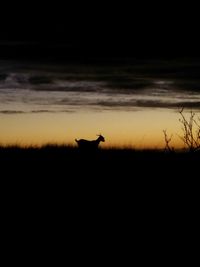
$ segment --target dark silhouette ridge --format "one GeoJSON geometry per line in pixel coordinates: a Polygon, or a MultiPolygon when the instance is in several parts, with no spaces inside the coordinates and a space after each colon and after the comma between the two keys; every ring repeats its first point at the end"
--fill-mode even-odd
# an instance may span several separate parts
{"type": "Polygon", "coordinates": [[[94,150],[98,149],[98,147],[100,143],[101,142],[105,142],[105,138],[101,135],[98,135],[98,138],[96,140],[92,140],[78,139],[80,140],[75,139],[75,140],[77,143],[79,148],[87,151],[88,150],[94,150]]]}
{"type": "Polygon", "coordinates": [[[70,177],[89,177],[93,178],[95,173],[96,180],[99,176],[106,183],[112,183],[113,179],[118,175],[120,181],[126,177],[130,182],[142,182],[141,177],[144,177],[145,181],[150,181],[151,176],[158,179],[159,184],[165,181],[164,177],[168,177],[166,181],[173,184],[177,178],[177,180],[182,179],[186,174],[187,177],[197,177],[194,173],[197,169],[194,166],[199,166],[200,156],[200,151],[196,151],[196,153],[189,153],[178,151],[175,153],[167,153],[163,150],[146,150],[122,149],[110,149],[112,148],[100,149],[97,148],[93,150],[86,145],[83,150],[79,149],[79,147],[57,146],[50,145],[39,148],[35,147],[30,147],[22,148],[17,146],[9,147],[0,147],[0,160],[2,173],[5,173],[6,176],[10,174],[14,177],[16,177],[16,173],[21,175],[19,177],[25,177],[25,181],[28,182],[27,173],[34,177],[34,181],[38,180],[39,183],[44,180],[44,184],[48,176],[52,176],[54,182],[55,177],[59,176],[61,180],[64,179],[63,182],[73,182],[70,177]],[[78,153],[82,150],[85,153],[78,153]],[[41,181],[39,177],[43,177],[41,181]],[[108,181],[106,177],[109,177],[108,181]]]}

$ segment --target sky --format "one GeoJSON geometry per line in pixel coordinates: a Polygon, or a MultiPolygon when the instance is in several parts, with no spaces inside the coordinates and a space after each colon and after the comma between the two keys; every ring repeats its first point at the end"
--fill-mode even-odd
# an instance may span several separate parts
{"type": "MultiPolygon", "coordinates": [[[[170,57],[194,55],[199,55],[199,48],[198,27],[199,23],[198,8],[188,3],[183,3],[178,7],[171,3],[163,4],[143,3],[142,1],[132,4],[117,2],[109,5],[108,1],[97,4],[76,3],[75,0],[68,4],[56,3],[52,3],[44,4],[35,2],[28,5],[18,3],[6,6],[2,5],[2,13],[0,19],[0,40],[35,42],[41,45],[45,44],[45,48],[54,54],[65,56],[64,49],[59,53],[58,49],[52,48],[52,44],[56,45],[64,44],[70,48],[70,54],[88,57],[92,55],[99,56],[139,56],[165,56],[170,57]]],[[[45,49],[35,49],[29,50],[30,54],[41,57],[45,49]]],[[[18,51],[12,54],[17,57],[18,51]]],[[[11,51],[8,47],[7,54],[11,51]]],[[[5,54],[5,46],[4,50],[1,54],[5,54]]]]}
{"type": "Polygon", "coordinates": [[[41,62],[30,60],[19,61],[15,60],[0,60],[0,114],[1,130],[0,137],[1,143],[40,144],[49,142],[68,143],[73,144],[75,138],[82,138],[95,139],[97,134],[102,133],[107,140],[106,146],[121,145],[143,148],[150,147],[164,147],[163,129],[175,134],[174,141],[176,146],[181,146],[177,136],[180,130],[179,119],[179,112],[182,107],[187,111],[194,110],[198,113],[200,109],[199,79],[199,61],[194,59],[165,60],[157,59],[119,59],[115,58],[105,63],[97,60],[85,63],[52,61],[41,62]]]}
{"type": "Polygon", "coordinates": [[[186,112],[192,109],[198,112],[200,108],[200,77],[199,72],[200,68],[199,42],[197,32],[197,16],[189,20],[185,19],[191,10],[178,12],[169,6],[158,10],[152,9],[135,7],[131,9],[121,7],[110,9],[102,4],[101,8],[73,7],[58,8],[58,5],[46,9],[36,6],[27,8],[25,12],[18,8],[14,13],[6,8],[5,17],[1,17],[0,56],[0,143],[5,144],[15,143],[24,144],[40,144],[48,142],[67,143],[74,143],[75,138],[95,139],[97,134],[101,133],[106,139],[105,146],[120,145],[143,148],[164,146],[163,129],[174,134],[173,141],[175,146],[181,146],[178,136],[180,132],[179,111],[183,106],[186,112]]]}

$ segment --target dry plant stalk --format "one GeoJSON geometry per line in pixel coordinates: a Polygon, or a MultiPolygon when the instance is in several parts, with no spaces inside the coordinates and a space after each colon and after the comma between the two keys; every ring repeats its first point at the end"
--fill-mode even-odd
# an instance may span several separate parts
{"type": "Polygon", "coordinates": [[[170,152],[174,152],[174,148],[170,146],[170,143],[172,139],[173,135],[172,135],[169,137],[168,138],[167,131],[168,130],[163,130],[165,142],[165,150],[170,152]]]}
{"type": "Polygon", "coordinates": [[[190,112],[190,117],[187,119],[183,113],[183,109],[184,111],[183,107],[182,110],[178,113],[180,113],[181,117],[179,120],[182,125],[182,129],[183,135],[178,137],[180,137],[180,138],[184,143],[190,152],[194,152],[200,149],[200,118],[196,116],[195,112],[191,111],[190,112]]]}

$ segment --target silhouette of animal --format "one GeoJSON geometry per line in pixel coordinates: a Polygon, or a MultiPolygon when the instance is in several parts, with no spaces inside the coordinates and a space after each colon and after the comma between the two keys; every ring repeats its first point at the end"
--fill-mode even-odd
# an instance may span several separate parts
{"type": "Polygon", "coordinates": [[[80,140],[75,139],[76,143],[77,141],[78,146],[80,149],[89,150],[98,149],[99,143],[101,142],[105,142],[105,138],[101,135],[96,135],[99,137],[95,140],[91,140],[79,139],[80,140]]]}

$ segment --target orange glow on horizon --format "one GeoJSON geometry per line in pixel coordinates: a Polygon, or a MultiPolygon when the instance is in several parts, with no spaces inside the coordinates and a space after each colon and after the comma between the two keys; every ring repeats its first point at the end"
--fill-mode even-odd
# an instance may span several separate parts
{"type": "Polygon", "coordinates": [[[172,142],[170,144],[176,148],[184,147],[178,135],[181,134],[181,126],[178,120],[180,115],[176,112],[167,110],[158,110],[145,109],[140,111],[86,111],[70,113],[52,113],[30,114],[14,114],[10,115],[0,114],[0,121],[1,128],[0,137],[0,144],[7,144],[32,145],[40,145],[48,143],[67,144],[71,144],[75,145],[74,139],[84,138],[90,140],[95,139],[97,134],[101,133],[105,138],[106,142],[100,145],[103,147],[131,147],[143,149],[148,148],[164,148],[165,146],[163,131],[166,128],[169,135],[173,134],[172,142]]]}

